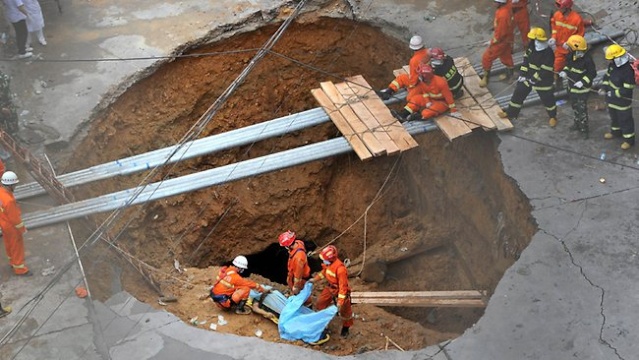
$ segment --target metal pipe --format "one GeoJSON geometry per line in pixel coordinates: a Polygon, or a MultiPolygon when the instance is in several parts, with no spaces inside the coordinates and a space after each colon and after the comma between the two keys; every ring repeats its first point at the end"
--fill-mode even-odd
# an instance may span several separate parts
{"type": "MultiPolygon", "coordinates": [[[[175,178],[113,193],[49,209],[26,214],[23,219],[28,228],[35,228],[66,221],[98,213],[111,211],[124,206],[130,206],[160,199],[238,180],[342,154],[352,151],[351,146],[344,137],[333,139],[280,152],[175,178]],[[131,199],[134,194],[139,194],[135,198],[131,199]]],[[[424,133],[438,129],[432,121],[416,121],[403,124],[408,132],[413,135],[424,133]]]]}

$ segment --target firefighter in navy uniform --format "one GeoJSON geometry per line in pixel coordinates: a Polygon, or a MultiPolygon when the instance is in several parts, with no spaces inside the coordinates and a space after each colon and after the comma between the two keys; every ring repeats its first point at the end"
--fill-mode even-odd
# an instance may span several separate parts
{"type": "Polygon", "coordinates": [[[542,28],[532,28],[527,35],[531,42],[528,49],[524,55],[523,62],[520,68],[520,75],[517,81],[517,84],[506,111],[501,111],[498,115],[503,118],[516,119],[520,112],[524,101],[530,92],[534,89],[538,93],[541,100],[544,105],[549,116],[549,125],[554,128],[557,123],[557,110],[553,91],[554,75],[553,69],[554,57],[553,51],[548,44],[548,39],[545,32],[542,28]]]}
{"type": "Polygon", "coordinates": [[[568,38],[564,45],[571,53],[567,57],[565,66],[559,74],[560,77],[568,80],[569,97],[574,114],[574,123],[569,129],[572,131],[580,131],[586,140],[589,134],[589,126],[587,102],[596,73],[596,68],[593,59],[587,51],[588,49],[586,40],[581,35],[573,35],[568,38]]]}
{"type": "Polygon", "coordinates": [[[618,137],[623,137],[624,141],[621,146],[624,151],[634,146],[635,140],[634,121],[632,111],[632,104],[633,92],[635,85],[635,76],[634,71],[630,63],[629,55],[625,49],[616,43],[608,47],[605,52],[605,58],[610,61],[608,68],[603,80],[601,89],[599,90],[601,94],[606,96],[606,101],[611,121],[610,131],[604,135],[604,139],[612,139],[618,137]]]}
{"type": "Polygon", "coordinates": [[[430,50],[431,64],[434,74],[445,78],[454,97],[456,99],[463,95],[463,77],[459,72],[452,57],[445,54],[441,48],[433,48],[430,50]]]}

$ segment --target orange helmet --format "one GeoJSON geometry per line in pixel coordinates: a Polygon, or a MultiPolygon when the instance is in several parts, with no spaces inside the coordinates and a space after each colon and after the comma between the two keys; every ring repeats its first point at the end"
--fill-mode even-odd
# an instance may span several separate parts
{"type": "Polygon", "coordinates": [[[296,236],[295,232],[289,230],[285,232],[280,234],[278,239],[279,241],[280,246],[287,247],[291,245],[296,240],[296,236]]]}
{"type": "Polygon", "coordinates": [[[419,65],[417,70],[418,74],[422,80],[427,81],[433,80],[432,79],[434,75],[431,65],[423,63],[419,65]]]}
{"type": "Polygon", "coordinates": [[[556,0],[555,5],[560,9],[569,9],[573,7],[573,0],[556,0]]]}
{"type": "Polygon", "coordinates": [[[432,48],[430,51],[431,58],[437,60],[444,60],[445,58],[445,54],[442,48],[432,48]]]}
{"type": "Polygon", "coordinates": [[[321,251],[319,256],[321,260],[325,261],[334,262],[338,257],[338,252],[336,247],[332,245],[330,245],[326,247],[321,251]]]}

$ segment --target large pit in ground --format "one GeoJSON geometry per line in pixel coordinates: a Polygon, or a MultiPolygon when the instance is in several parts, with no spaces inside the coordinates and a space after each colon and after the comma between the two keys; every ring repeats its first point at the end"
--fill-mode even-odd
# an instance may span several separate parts
{"type": "MultiPolygon", "coordinates": [[[[402,155],[361,162],[353,153],[158,201],[130,210],[116,228],[125,230],[117,240],[130,253],[173,277],[160,276],[164,290],[178,295],[179,301],[165,308],[183,318],[213,319],[218,311],[210,301],[197,299],[213,283],[215,267],[239,254],[251,255],[253,271],[277,279],[285,265],[285,257],[274,245],[281,230],[293,229],[304,239],[321,247],[347,230],[335,243],[342,257],[353,260],[352,273],[359,273],[365,250],[367,268],[361,275],[372,282],[352,278],[354,290],[445,290],[486,289],[490,294],[503,274],[529,242],[535,230],[528,201],[502,169],[495,134],[476,130],[472,135],[450,142],[438,131],[416,137],[421,146],[402,155]],[[174,259],[190,269],[181,275],[172,270],[174,259]]],[[[385,86],[392,78],[392,70],[406,63],[411,53],[405,44],[368,25],[345,20],[320,19],[302,24],[293,24],[273,49],[301,63],[268,54],[217,114],[201,136],[212,135],[317,107],[310,91],[324,81],[361,73],[377,89],[385,86]]],[[[134,85],[96,118],[78,146],[66,172],[168,146],[179,140],[250,61],[253,51],[192,58],[182,58],[166,64],[134,85]]],[[[406,349],[416,349],[459,335],[482,315],[482,309],[377,308],[370,306],[354,306],[357,319],[350,338],[331,341],[320,349],[333,354],[347,354],[384,348],[383,332],[406,349]]],[[[162,171],[155,179],[175,177],[339,136],[332,122],[320,126],[248,146],[184,162],[162,171]]],[[[157,296],[129,269],[122,274],[101,251],[93,251],[92,270],[93,290],[106,296],[120,283],[138,298],[156,305],[157,296]]],[[[194,49],[189,53],[211,53],[260,47],[278,27],[268,26],[194,49]]],[[[275,341],[278,335],[273,324],[230,314],[230,325],[217,330],[251,336],[257,326],[264,331],[264,338],[275,341]]],[[[93,196],[136,186],[146,174],[100,182],[77,191],[79,196],[93,196]]],[[[330,329],[339,328],[336,320],[330,329]]]]}

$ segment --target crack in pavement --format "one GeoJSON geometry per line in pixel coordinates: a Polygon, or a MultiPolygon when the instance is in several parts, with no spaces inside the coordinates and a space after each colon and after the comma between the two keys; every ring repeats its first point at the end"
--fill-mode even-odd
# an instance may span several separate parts
{"type": "MultiPolygon", "coordinates": [[[[599,339],[600,343],[604,344],[614,352],[618,359],[625,360],[620,354],[617,348],[616,348],[608,341],[603,338],[603,333],[607,320],[606,316],[604,312],[605,292],[604,288],[594,283],[586,274],[583,268],[575,259],[571,251],[566,244],[564,239],[568,237],[573,232],[577,230],[584,216],[588,207],[588,202],[587,199],[582,202],[584,202],[584,206],[576,224],[561,238],[541,228],[542,232],[558,241],[562,246],[564,250],[568,255],[572,264],[579,269],[579,271],[583,278],[593,287],[599,290],[601,294],[600,297],[600,314],[603,320],[599,330],[599,339]]],[[[594,198],[600,197],[605,195],[595,196],[594,198]]]]}
{"type": "MultiPolygon", "coordinates": [[[[634,187],[631,187],[613,191],[601,194],[580,198],[574,199],[569,201],[563,202],[559,204],[551,205],[534,209],[534,211],[538,211],[552,208],[569,204],[577,203],[578,202],[592,200],[605,197],[622,193],[639,189],[639,185],[634,187]]],[[[540,199],[554,198],[563,199],[555,196],[547,196],[549,197],[539,198],[540,199]]],[[[529,198],[529,200],[538,200],[533,198],[529,198]]],[[[571,231],[575,229],[573,228],[571,231]]]]}

